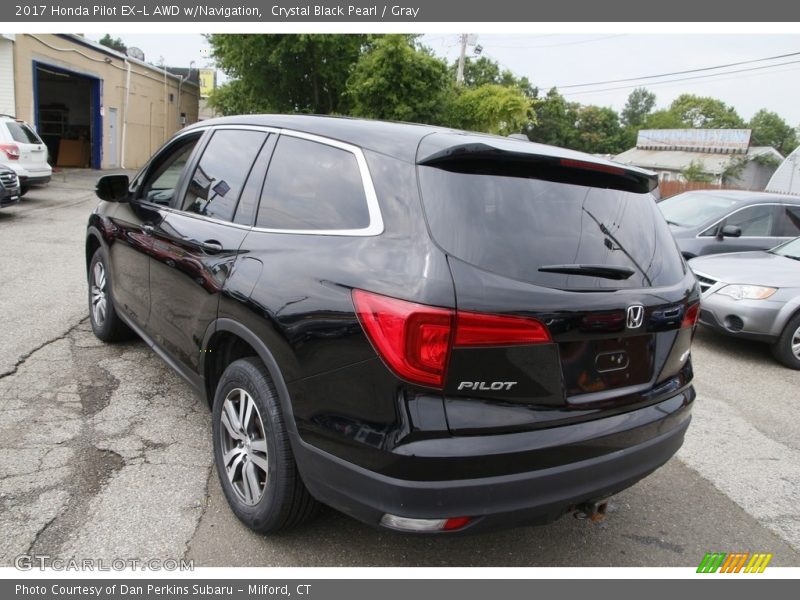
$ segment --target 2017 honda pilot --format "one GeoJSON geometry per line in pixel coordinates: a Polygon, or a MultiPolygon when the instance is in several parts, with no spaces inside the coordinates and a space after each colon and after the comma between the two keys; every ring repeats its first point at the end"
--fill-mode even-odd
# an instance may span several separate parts
{"type": "Polygon", "coordinates": [[[91,324],[98,338],[111,342],[135,331],[206,399],[212,407],[215,466],[232,511],[249,527],[266,533],[299,524],[322,502],[368,523],[405,531],[449,533],[552,520],[574,508],[593,505],[636,482],[666,462],[682,444],[694,398],[690,346],[699,306],[699,290],[650,194],[657,182],[649,172],[539,144],[425,126],[310,116],[244,116],[209,120],[182,130],[162,148],[130,183],[124,175],[105,176],[97,184],[100,203],[89,219],[86,249],[91,324]]]}

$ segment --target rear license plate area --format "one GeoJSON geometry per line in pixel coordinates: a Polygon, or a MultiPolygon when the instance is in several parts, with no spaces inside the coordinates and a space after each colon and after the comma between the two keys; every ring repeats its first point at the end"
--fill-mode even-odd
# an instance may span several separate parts
{"type": "Polygon", "coordinates": [[[654,339],[653,335],[644,335],[605,339],[562,342],[558,345],[564,380],[568,397],[646,383],[651,380],[653,371],[654,339]]]}

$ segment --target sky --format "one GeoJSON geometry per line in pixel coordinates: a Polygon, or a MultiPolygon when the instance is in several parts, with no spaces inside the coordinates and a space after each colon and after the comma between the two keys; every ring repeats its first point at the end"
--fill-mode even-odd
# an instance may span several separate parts
{"type": "MultiPolygon", "coordinates": [[[[495,60],[518,76],[526,76],[535,85],[543,89],[683,71],[800,52],[800,35],[794,34],[622,34],[604,33],[582,34],[482,34],[477,31],[477,43],[482,49],[482,55],[495,60]]],[[[800,55],[781,59],[658,79],[562,89],[562,93],[571,101],[611,107],[620,112],[632,88],[641,84],[657,95],[657,108],[666,107],[678,95],[685,93],[716,97],[733,106],[743,118],[748,119],[762,107],[776,112],[793,126],[800,126],[800,55]],[[709,77],[705,76],[781,63],[791,63],[759,70],[709,77]],[[702,76],[702,78],[661,84],[654,83],[670,79],[702,76]]],[[[213,60],[207,57],[208,44],[201,34],[168,35],[114,33],[129,46],[140,47],[149,62],[158,63],[161,56],[169,66],[188,67],[192,60],[197,67],[213,66],[213,60]]],[[[419,40],[440,56],[455,60],[459,52],[458,34],[428,33],[419,40]]],[[[89,38],[98,40],[101,34],[88,34],[89,38]]],[[[474,47],[470,46],[467,54],[474,57],[474,47]]]]}

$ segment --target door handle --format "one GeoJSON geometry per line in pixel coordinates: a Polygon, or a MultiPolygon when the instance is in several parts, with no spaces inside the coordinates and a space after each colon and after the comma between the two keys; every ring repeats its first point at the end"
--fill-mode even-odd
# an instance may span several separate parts
{"type": "Polygon", "coordinates": [[[200,246],[203,252],[207,254],[217,254],[223,250],[223,246],[219,241],[215,240],[206,240],[201,242],[200,246]]]}

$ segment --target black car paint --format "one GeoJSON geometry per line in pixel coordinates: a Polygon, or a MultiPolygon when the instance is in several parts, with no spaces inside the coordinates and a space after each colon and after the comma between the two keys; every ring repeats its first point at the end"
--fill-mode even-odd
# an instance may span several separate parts
{"type": "MultiPolygon", "coordinates": [[[[608,459],[606,480],[574,486],[558,497],[532,499],[510,522],[555,518],[573,503],[618,492],[666,461],[681,443],[693,399],[691,359],[684,361],[693,334],[679,325],[688,306],[700,297],[694,278],[687,269],[678,285],[629,293],[599,292],[565,294],[494,275],[447,256],[430,237],[417,186],[415,155],[420,139],[439,130],[428,127],[309,117],[242,117],[209,121],[198,127],[259,125],[303,131],[362,147],[380,204],[385,230],[378,236],[358,237],[265,232],[251,226],[218,222],[181,211],[142,200],[100,204],[88,221],[87,260],[99,245],[109,253],[111,289],[119,314],[209,402],[220,359],[234,335],[265,363],[278,390],[300,471],[312,495],[373,525],[379,518],[376,505],[402,515],[404,503],[364,498],[375,481],[433,482],[452,487],[456,480],[533,477],[608,459]],[[356,317],[350,291],[355,288],[429,305],[495,313],[534,316],[546,321],[554,342],[537,346],[453,350],[445,391],[408,384],[393,374],[376,354],[356,317]],[[530,367],[542,358],[551,366],[576,361],[577,370],[590,370],[592,353],[631,347],[635,353],[643,342],[652,352],[648,364],[633,363],[626,386],[600,373],[594,391],[565,389],[564,374],[550,368],[527,372],[512,367],[524,360],[530,367]],[[456,390],[455,381],[520,379],[519,391],[468,392],[456,390]],[[645,324],[641,332],[626,332],[620,320],[626,306],[637,301],[646,307],[645,324]],[[659,438],[650,460],[635,468],[635,448],[659,438]],[[370,483],[343,493],[341,485],[350,476],[370,483]],[[339,483],[328,479],[326,466],[348,473],[339,483]],[[613,478],[614,461],[627,465],[626,477],[613,478]]],[[[448,506],[417,499],[409,516],[441,517],[460,507],[454,496],[448,506]]],[[[482,515],[498,512],[502,486],[479,508],[472,499],[464,508],[482,515]]],[[[203,144],[199,142],[174,195],[180,199],[203,144]]]]}

